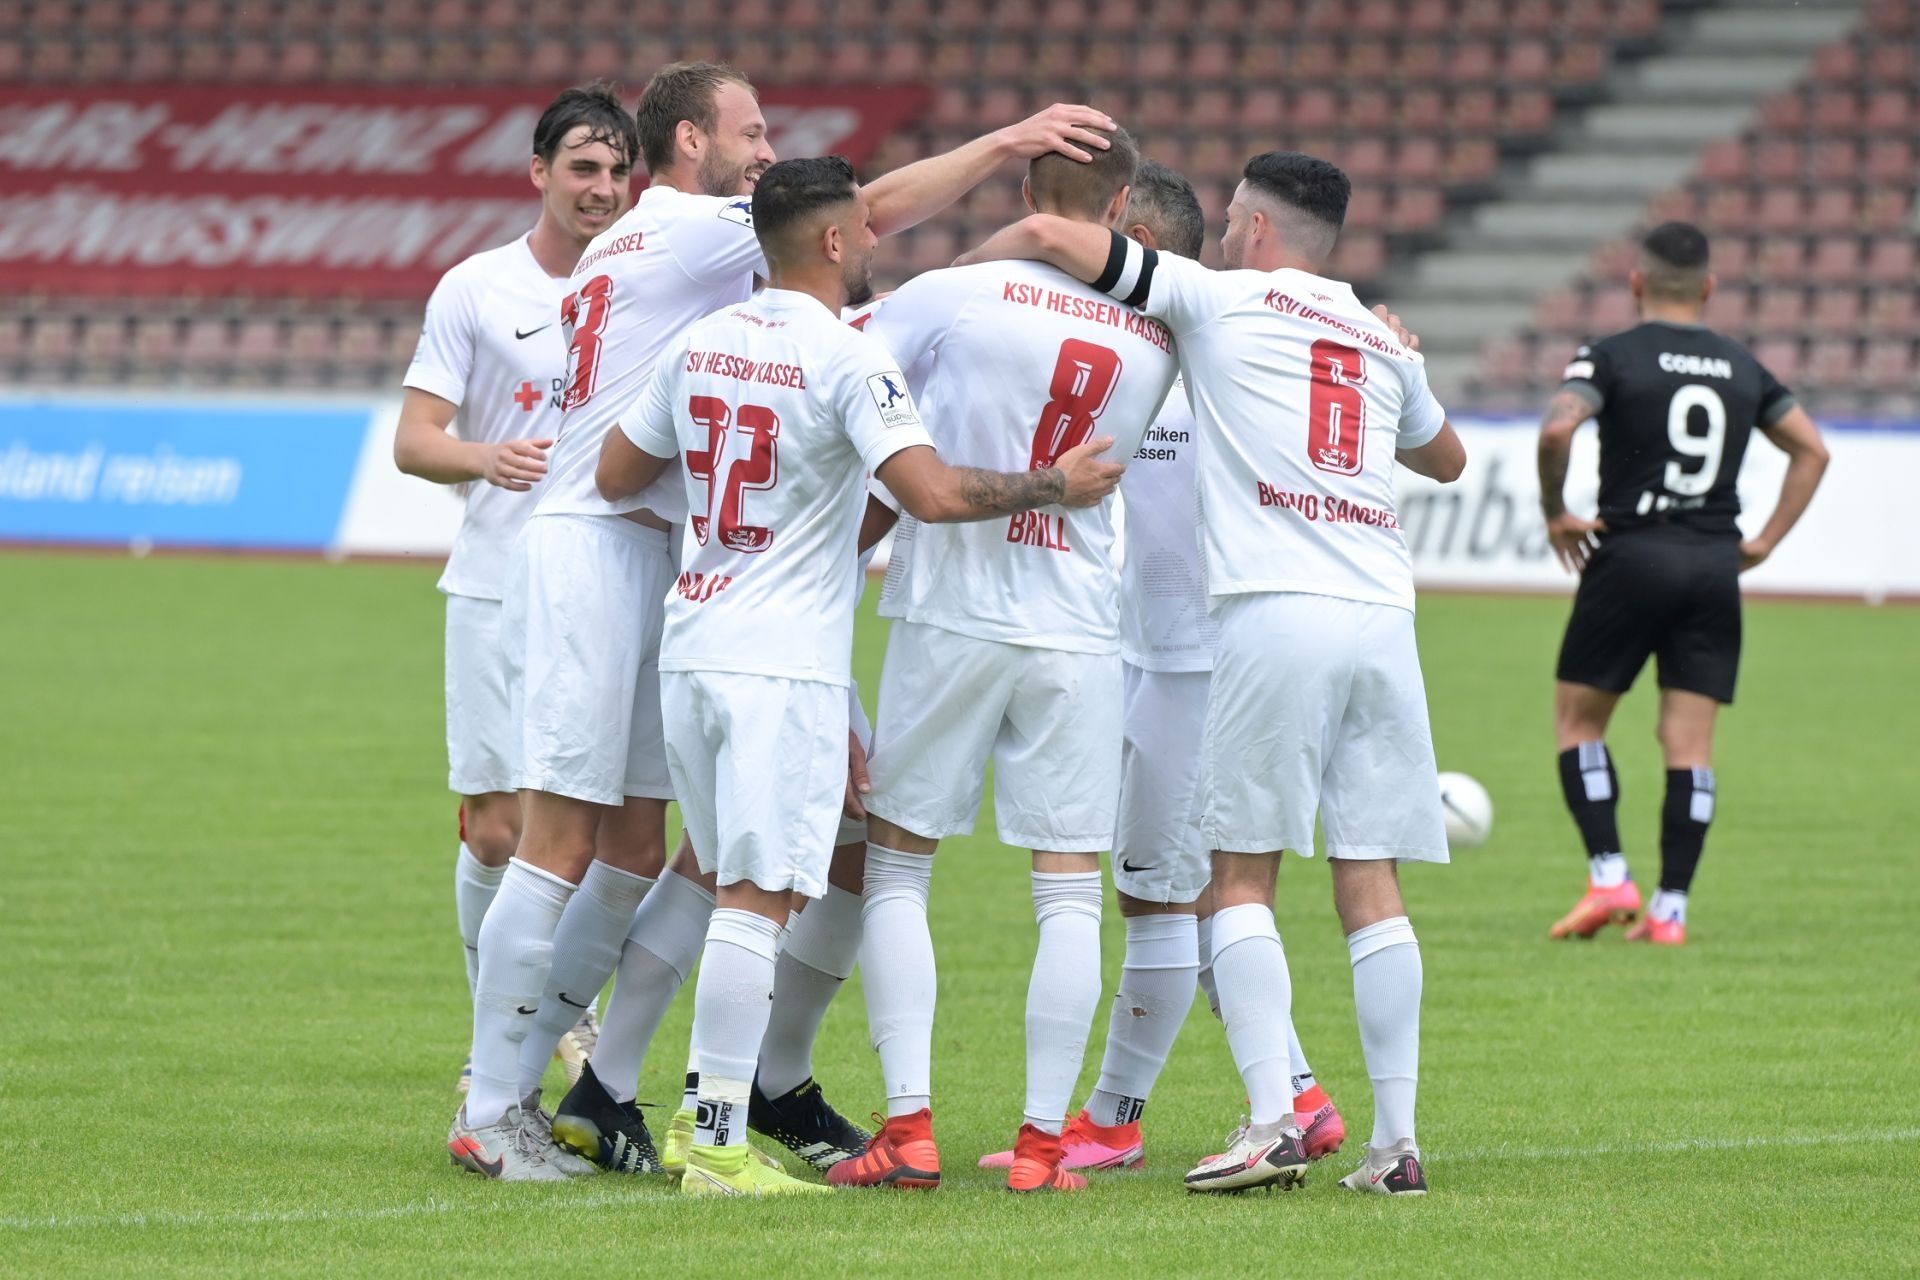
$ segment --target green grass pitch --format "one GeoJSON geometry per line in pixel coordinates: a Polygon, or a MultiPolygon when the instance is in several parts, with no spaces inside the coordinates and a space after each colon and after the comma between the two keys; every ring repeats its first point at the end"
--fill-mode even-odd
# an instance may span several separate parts
{"type": "MultiPolygon", "coordinates": [[[[1238,1119],[1243,1096],[1217,1025],[1196,1007],[1146,1117],[1149,1167],[1068,1198],[1011,1198],[972,1160],[1011,1141],[1022,1101],[1022,1005],[1033,936],[1024,856],[980,835],[941,854],[933,901],[941,980],[935,1078],[947,1185],[932,1195],[860,1193],[802,1202],[683,1204],[657,1182],[600,1178],[559,1188],[491,1185],[454,1170],[441,1149],[469,1020],[450,897],[454,803],[442,790],[441,607],[429,568],[295,562],[0,556],[0,991],[0,1275],[283,1273],[678,1276],[1108,1274],[1861,1274],[1912,1271],[1920,1258],[1920,969],[1914,945],[1920,611],[1779,603],[1750,607],[1742,701],[1723,721],[1720,798],[1684,951],[1547,942],[1545,928],[1576,896],[1584,870],[1555,783],[1547,716],[1561,600],[1429,597],[1419,627],[1442,765],[1482,778],[1498,806],[1491,844],[1405,878],[1427,965],[1420,1131],[1435,1194],[1417,1203],[1340,1193],[1353,1145],[1293,1195],[1190,1199],[1178,1176],[1238,1119]]],[[[1321,862],[1289,861],[1280,884],[1299,1026],[1316,1070],[1364,1141],[1371,1107],[1354,1029],[1348,968],[1321,862]]],[[[1629,856],[1650,882],[1661,779],[1645,688],[1628,700],[1615,736],[1629,856]]],[[[879,1099],[857,983],[829,1015],[818,1066],[833,1099],[858,1116],[879,1099]]],[[[682,998],[647,1067],[642,1098],[676,1093],[690,1000],[682,998]]],[[[868,616],[856,664],[872,689],[884,634],[868,616]]],[[[1108,908],[1107,989],[1121,960],[1119,920],[1108,908]]],[[[1102,1008],[1076,1105],[1098,1067],[1102,1008]]]]}

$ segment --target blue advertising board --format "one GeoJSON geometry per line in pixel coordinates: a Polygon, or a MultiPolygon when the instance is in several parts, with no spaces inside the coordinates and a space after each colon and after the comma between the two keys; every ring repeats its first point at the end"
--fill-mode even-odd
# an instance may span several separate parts
{"type": "Polygon", "coordinates": [[[181,546],[320,552],[333,546],[368,428],[368,407],[244,403],[20,398],[0,401],[0,540],[78,544],[181,546]]]}

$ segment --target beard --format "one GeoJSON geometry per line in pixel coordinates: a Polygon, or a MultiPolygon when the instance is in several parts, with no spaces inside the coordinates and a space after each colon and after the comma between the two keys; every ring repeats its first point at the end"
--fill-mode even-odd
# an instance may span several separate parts
{"type": "Polygon", "coordinates": [[[731,199],[751,194],[749,180],[757,180],[767,167],[752,161],[736,165],[710,152],[708,157],[702,159],[696,171],[696,181],[703,194],[731,199]]]}
{"type": "Polygon", "coordinates": [[[871,301],[874,295],[870,264],[863,264],[858,276],[844,278],[843,282],[847,297],[847,306],[852,307],[862,306],[871,301]]]}

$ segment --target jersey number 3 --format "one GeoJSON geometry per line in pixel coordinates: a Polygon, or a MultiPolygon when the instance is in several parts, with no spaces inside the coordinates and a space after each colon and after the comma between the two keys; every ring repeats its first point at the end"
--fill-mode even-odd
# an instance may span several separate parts
{"type": "Polygon", "coordinates": [[[1122,360],[1116,351],[1077,339],[1067,339],[1060,348],[1049,386],[1050,399],[1041,412],[1031,447],[1029,470],[1051,468],[1063,453],[1083,443],[1091,436],[1095,422],[1109,404],[1122,368],[1122,360]]]}
{"type": "Polygon", "coordinates": [[[612,281],[608,275],[592,277],[576,294],[570,294],[562,303],[562,321],[571,331],[569,354],[570,372],[562,399],[562,411],[570,411],[586,404],[594,393],[602,349],[601,334],[608,320],[612,297],[612,281]]]}
{"type": "Polygon", "coordinates": [[[743,519],[744,492],[771,490],[778,481],[778,438],[780,423],[776,414],[766,406],[746,404],[734,409],[718,397],[698,395],[689,398],[689,416],[708,431],[708,449],[687,451],[683,457],[689,474],[708,482],[707,514],[690,516],[697,543],[706,545],[715,523],[721,545],[736,552],[755,553],[769,549],[775,534],[769,527],[746,524],[743,519]],[[746,456],[733,459],[722,477],[717,474],[725,457],[730,428],[750,437],[746,456]]]}
{"type": "Polygon", "coordinates": [[[1359,350],[1324,338],[1312,343],[1308,435],[1308,457],[1314,467],[1334,474],[1353,475],[1361,471],[1364,458],[1366,407],[1360,388],[1368,381],[1364,357],[1359,350]]]}

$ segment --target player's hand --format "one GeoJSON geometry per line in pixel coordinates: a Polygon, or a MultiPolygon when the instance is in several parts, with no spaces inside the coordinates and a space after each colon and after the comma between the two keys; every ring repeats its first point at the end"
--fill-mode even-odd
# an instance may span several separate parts
{"type": "Polygon", "coordinates": [[[1742,540],[1740,546],[1740,572],[1745,572],[1765,562],[1771,554],[1772,545],[1760,538],[1742,540]]]}
{"type": "Polygon", "coordinates": [[[1060,504],[1073,508],[1091,507],[1101,501],[1113,492],[1125,470],[1125,465],[1098,457],[1115,443],[1113,437],[1104,436],[1090,439],[1060,455],[1054,465],[1066,480],[1066,490],[1060,504]]]}
{"type": "Polygon", "coordinates": [[[547,451],[555,442],[551,439],[522,439],[507,441],[489,448],[482,477],[487,483],[513,491],[525,491],[548,474],[547,451]]]}
{"type": "Polygon", "coordinates": [[[871,791],[866,752],[856,733],[850,730],[848,755],[849,763],[848,779],[842,810],[849,819],[863,820],[868,816],[861,797],[871,791]]]}
{"type": "Polygon", "coordinates": [[[1083,105],[1056,104],[1022,121],[1000,130],[998,136],[1001,147],[1009,156],[1029,160],[1053,151],[1079,162],[1091,162],[1091,150],[1105,150],[1111,145],[1109,139],[1094,130],[1114,131],[1116,123],[1105,113],[1083,105]]]}
{"type": "Polygon", "coordinates": [[[1587,520],[1569,513],[1563,513],[1547,520],[1548,538],[1555,554],[1564,568],[1573,573],[1583,573],[1597,545],[1597,536],[1608,531],[1603,521],[1587,520]]]}
{"type": "Polygon", "coordinates": [[[1411,351],[1418,351],[1420,346],[1419,336],[1406,328],[1398,315],[1390,312],[1385,304],[1378,304],[1372,308],[1373,313],[1383,321],[1392,330],[1402,346],[1411,351]]]}

